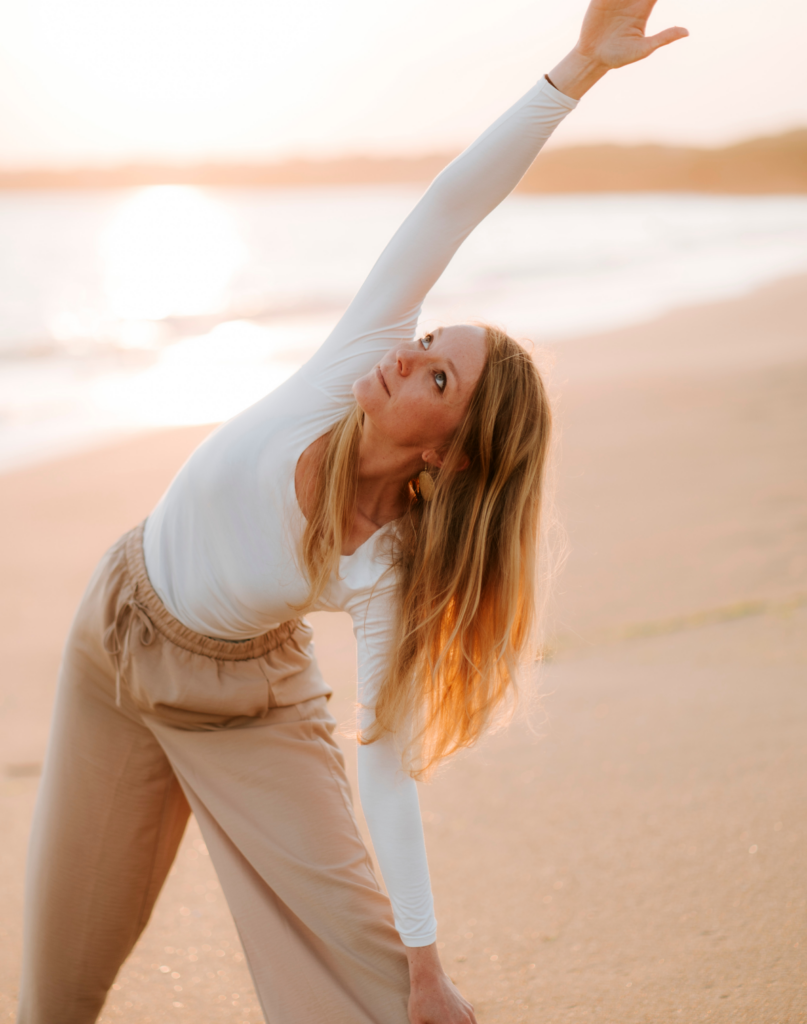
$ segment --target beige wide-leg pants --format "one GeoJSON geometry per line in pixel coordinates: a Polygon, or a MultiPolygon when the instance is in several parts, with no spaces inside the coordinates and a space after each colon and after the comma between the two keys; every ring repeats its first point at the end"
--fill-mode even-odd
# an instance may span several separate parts
{"type": "Polygon", "coordinates": [[[268,1024],[406,1024],[409,982],[405,952],[356,825],[341,752],[333,738],[334,722],[325,705],[329,692],[313,660],[310,627],[303,621],[290,622],[265,636],[241,643],[213,640],[186,629],[163,606],[145,575],[141,527],[124,536],[102,559],[79,609],[65,650],[51,736],[30,840],[19,1024],[88,1024],[95,1021],[119,969],[146,924],[180,842],[190,810],[196,815],[239,932],[268,1024]]]}

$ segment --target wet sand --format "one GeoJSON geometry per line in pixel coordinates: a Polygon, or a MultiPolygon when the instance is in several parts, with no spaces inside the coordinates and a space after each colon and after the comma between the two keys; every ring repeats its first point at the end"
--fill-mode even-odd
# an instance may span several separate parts
{"type": "MultiPolygon", "coordinates": [[[[549,357],[561,432],[557,505],[569,540],[551,611],[553,656],[541,673],[542,709],[455,760],[421,794],[444,961],[485,1022],[732,1022],[796,1024],[807,1021],[807,743],[807,278],[784,281],[732,302],[679,311],[654,323],[561,345],[549,357]]],[[[24,852],[61,647],[73,611],[97,558],[119,534],[146,515],[178,467],[208,427],[148,435],[0,477],[0,646],[3,656],[0,729],[0,898],[0,1021],[13,1020],[19,962],[24,852]]],[[[192,822],[150,924],[122,970],[101,1019],[146,1024],[262,1020],[238,941],[196,825],[192,822]]],[[[346,616],[313,616],[323,668],[335,689],[334,714],[347,719],[355,685],[353,641],[346,616]]],[[[356,759],[345,743],[351,773],[356,759]]]]}

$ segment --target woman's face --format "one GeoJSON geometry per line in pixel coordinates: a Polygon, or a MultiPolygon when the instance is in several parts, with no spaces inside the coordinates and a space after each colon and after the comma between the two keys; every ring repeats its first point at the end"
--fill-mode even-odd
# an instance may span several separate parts
{"type": "Polygon", "coordinates": [[[438,451],[447,445],[467,411],[472,394],[488,357],[485,329],[470,325],[458,325],[440,329],[393,348],[370,373],[359,379],[353,386],[354,397],[374,428],[398,446],[438,451]]]}

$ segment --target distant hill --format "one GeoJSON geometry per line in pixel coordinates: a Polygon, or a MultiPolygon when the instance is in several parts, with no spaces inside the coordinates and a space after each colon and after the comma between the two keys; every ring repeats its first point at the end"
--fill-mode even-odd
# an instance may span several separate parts
{"type": "Polygon", "coordinates": [[[631,191],[689,191],[713,193],[807,193],[807,128],[772,137],[757,138],[719,149],[705,149],[649,145],[631,146],[603,145],[560,148],[549,151],[530,169],[520,187],[530,192],[631,191]]]}
{"type": "MultiPolygon", "coordinates": [[[[719,149],[652,146],[589,145],[551,149],[542,155],[518,188],[531,193],[586,192],[685,191],[740,194],[807,193],[807,127],[772,137],[757,138],[719,149]]],[[[381,183],[427,183],[454,157],[454,153],[439,153],[412,157],[349,156],[333,159],[311,160],[297,159],[274,163],[134,164],[116,167],[0,170],[0,189],[109,188],[169,184],[238,187],[318,186],[381,183]]]]}

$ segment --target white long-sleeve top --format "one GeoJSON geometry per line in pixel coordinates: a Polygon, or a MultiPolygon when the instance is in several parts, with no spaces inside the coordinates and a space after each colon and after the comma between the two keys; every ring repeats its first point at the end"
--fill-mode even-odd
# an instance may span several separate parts
{"type": "MultiPolygon", "coordinates": [[[[513,190],[551,133],[576,103],[542,79],[437,177],[387,246],[343,317],[315,355],[288,381],[217,430],[192,454],[147,520],[144,539],[145,559],[151,583],[170,612],[184,625],[204,635],[239,640],[257,636],[298,615],[310,589],[296,553],[305,523],[294,493],[295,466],[302,452],[337,423],[353,403],[352,385],[382,359],[392,346],[414,338],[423,300],[471,230],[513,190]]],[[[360,797],[401,938],[407,946],[423,946],[435,941],[436,927],[416,785],[403,771],[393,736],[388,736],[358,750],[360,797]]],[[[350,556],[344,556],[321,598],[306,610],[343,610],[351,614],[358,651],[358,697],[365,726],[372,718],[375,696],[384,671],[395,613],[393,573],[388,569],[386,535],[392,524],[379,530],[350,556]]]]}

